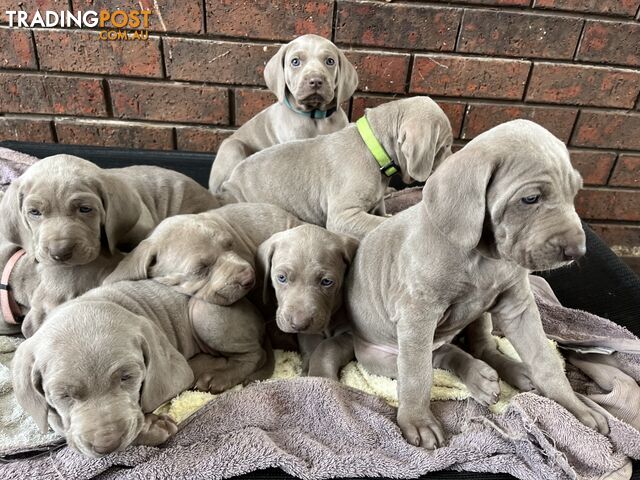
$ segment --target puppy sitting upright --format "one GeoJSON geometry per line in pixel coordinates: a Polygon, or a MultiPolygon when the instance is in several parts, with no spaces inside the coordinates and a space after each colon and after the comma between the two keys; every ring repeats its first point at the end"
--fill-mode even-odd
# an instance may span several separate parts
{"type": "Polygon", "coordinates": [[[212,192],[217,192],[239,162],[250,155],[273,145],[299,139],[311,138],[340,130],[348,124],[348,119],[340,105],[354,93],[358,83],[358,77],[355,69],[342,52],[330,41],[316,35],[309,34],[299,37],[287,44],[283,45],[265,67],[264,76],[268,87],[277,97],[278,102],[262,111],[242,126],[230,137],[222,142],[211,171],[209,187],[212,192]]]}
{"type": "Polygon", "coordinates": [[[404,182],[425,181],[436,166],[451,153],[452,134],[449,120],[437,104],[427,97],[414,97],[387,103],[367,111],[357,123],[333,134],[277,145],[251,156],[238,165],[222,188],[225,201],[256,202],[272,203],[294,214],[303,221],[321,226],[333,231],[361,238],[382,222],[384,213],[383,197],[392,175],[399,174],[404,182]]]}
{"type": "Polygon", "coordinates": [[[565,407],[583,423],[602,432],[609,431],[603,416],[580,401],[571,388],[559,359],[547,342],[528,279],[530,270],[546,270],[566,265],[585,254],[585,236],[572,202],[582,183],[581,177],[571,165],[565,145],[541,126],[527,120],[517,120],[500,125],[479,136],[445,161],[425,183],[422,202],[390,218],[362,241],[346,282],[346,305],[353,329],[356,358],[372,373],[398,378],[398,423],[406,439],[414,445],[433,448],[444,443],[443,428],[431,412],[432,351],[449,342],[467,325],[489,312],[494,323],[508,338],[531,373],[531,379],[538,391],[565,407]],[[382,358],[378,350],[395,348],[398,354],[382,358]]]}

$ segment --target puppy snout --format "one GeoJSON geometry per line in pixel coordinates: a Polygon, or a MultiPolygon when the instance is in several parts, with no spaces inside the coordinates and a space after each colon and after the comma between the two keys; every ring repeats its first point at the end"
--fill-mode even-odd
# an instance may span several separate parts
{"type": "Polygon", "coordinates": [[[252,268],[248,268],[242,271],[238,277],[238,282],[240,286],[247,289],[252,289],[255,285],[255,273],[252,268]]]}
{"type": "Polygon", "coordinates": [[[108,454],[117,450],[120,446],[122,441],[123,435],[120,431],[113,430],[96,432],[92,441],[88,442],[96,453],[101,454],[108,454]]]}
{"type": "Polygon", "coordinates": [[[317,76],[313,76],[315,77],[310,77],[307,81],[308,86],[313,89],[317,90],[323,87],[324,81],[321,77],[317,76]]]}
{"type": "Polygon", "coordinates": [[[302,332],[308,329],[313,323],[314,315],[307,312],[301,311],[297,311],[289,314],[285,317],[290,326],[293,331],[298,332],[302,332]]]}
{"type": "Polygon", "coordinates": [[[586,254],[586,245],[583,243],[579,244],[570,244],[563,247],[563,254],[566,260],[576,260],[580,258],[586,254]]]}
{"type": "Polygon", "coordinates": [[[72,257],[75,244],[69,242],[63,241],[59,241],[57,242],[52,242],[49,247],[49,254],[51,258],[55,261],[59,262],[63,262],[68,260],[72,257]]]}

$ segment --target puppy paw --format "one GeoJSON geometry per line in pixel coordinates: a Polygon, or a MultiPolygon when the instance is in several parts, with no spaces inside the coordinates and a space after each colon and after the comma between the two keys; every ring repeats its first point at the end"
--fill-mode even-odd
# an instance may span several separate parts
{"type": "Polygon", "coordinates": [[[224,376],[218,373],[212,372],[200,374],[196,381],[195,388],[198,390],[208,392],[214,394],[219,394],[237,385],[240,382],[232,382],[224,378],[224,376]]]}
{"type": "Polygon", "coordinates": [[[513,387],[523,392],[534,390],[535,386],[529,368],[524,363],[509,359],[507,360],[503,360],[503,364],[498,371],[498,374],[501,379],[513,387]]]}
{"type": "Polygon", "coordinates": [[[178,431],[178,427],[174,420],[167,415],[146,414],[145,417],[143,429],[136,439],[136,444],[154,446],[162,444],[178,431]]]}
{"type": "Polygon", "coordinates": [[[600,413],[579,401],[579,406],[571,411],[580,422],[592,429],[595,430],[604,435],[609,434],[609,427],[607,419],[600,413]]]}
{"type": "Polygon", "coordinates": [[[403,435],[408,442],[413,445],[431,450],[444,445],[444,434],[443,429],[439,421],[435,418],[431,412],[421,415],[414,415],[410,413],[406,413],[399,409],[397,420],[403,435]]]}
{"type": "Polygon", "coordinates": [[[491,367],[483,361],[475,359],[468,364],[466,369],[460,372],[462,382],[466,385],[470,392],[472,397],[480,403],[484,405],[491,405],[496,403],[500,395],[500,386],[498,373],[491,367]]]}

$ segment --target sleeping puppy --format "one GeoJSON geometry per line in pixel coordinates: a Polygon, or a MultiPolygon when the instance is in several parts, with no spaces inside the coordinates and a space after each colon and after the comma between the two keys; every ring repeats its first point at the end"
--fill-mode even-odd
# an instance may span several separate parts
{"type": "Polygon", "coordinates": [[[304,367],[313,376],[322,376],[337,379],[339,369],[353,358],[353,344],[349,330],[339,311],[342,304],[342,287],[344,278],[358,245],[357,240],[347,236],[333,233],[314,225],[304,225],[275,234],[259,247],[257,257],[260,278],[262,278],[262,301],[265,306],[277,306],[274,316],[279,331],[297,335],[298,345],[303,355],[304,367]]]}
{"type": "Polygon", "coordinates": [[[571,388],[558,358],[548,344],[528,280],[529,271],[556,268],[570,263],[585,253],[585,236],[573,204],[574,198],[582,184],[581,177],[571,165],[566,146],[541,126],[527,120],[516,120],[501,125],[483,133],[445,161],[425,183],[422,202],[390,218],[362,241],[346,282],[346,307],[353,329],[356,358],[372,373],[397,377],[399,398],[398,423],[407,441],[417,446],[433,448],[444,443],[443,428],[431,412],[429,403],[432,374],[432,352],[450,341],[468,325],[488,312],[493,322],[511,343],[530,372],[533,384],[540,393],[564,406],[583,423],[602,432],[609,431],[605,418],[579,400],[571,388]],[[397,349],[398,355],[382,358],[370,345],[397,349]]]}
{"type": "Polygon", "coordinates": [[[130,248],[138,244],[163,218],[183,213],[196,213],[220,206],[217,200],[205,189],[189,178],[177,172],[156,167],[138,166],[119,169],[102,169],[90,162],[70,155],[56,155],[41,160],[33,165],[18,179],[11,184],[0,202],[0,232],[6,239],[30,252],[41,263],[74,266],[90,263],[98,257],[104,246],[112,254],[119,248],[130,248]]]}
{"type": "Polygon", "coordinates": [[[132,443],[154,445],[162,443],[178,429],[170,419],[150,414],[158,407],[194,384],[199,388],[217,393],[239,383],[269,377],[273,366],[261,345],[264,331],[263,319],[249,301],[242,301],[232,307],[222,307],[194,300],[154,281],[139,281],[103,286],[57,308],[36,334],[18,346],[12,365],[13,383],[18,402],[44,433],[50,424],[55,431],[65,436],[69,446],[88,456],[97,457],[122,450],[132,443]]]}
{"type": "Polygon", "coordinates": [[[292,215],[275,206],[267,204],[231,204],[212,211],[193,215],[181,215],[164,220],[155,231],[125,258],[104,282],[108,284],[123,280],[134,280],[151,278],[180,292],[217,305],[230,305],[246,295],[256,283],[254,260],[259,245],[273,234],[296,226],[302,223],[292,215]]]}
{"type": "Polygon", "coordinates": [[[427,97],[414,97],[391,102],[366,111],[365,116],[378,142],[393,163],[382,169],[364,140],[356,125],[351,125],[338,132],[308,140],[302,140],[275,146],[251,156],[238,165],[222,188],[224,201],[263,202],[275,204],[295,215],[303,221],[325,227],[332,231],[353,236],[360,239],[384,221],[384,217],[370,214],[384,215],[383,197],[392,175],[399,172],[404,182],[425,181],[434,167],[451,153],[452,134],[449,120],[437,104],[427,97]]]}
{"type": "Polygon", "coordinates": [[[209,188],[216,193],[238,163],[250,155],[271,146],[297,139],[311,138],[340,130],[348,124],[347,116],[341,107],[342,103],[350,98],[358,85],[358,77],[355,69],[345,56],[330,40],[311,34],[301,36],[282,46],[266,65],[264,75],[267,86],[277,97],[277,102],[259,113],[243,125],[230,137],[222,142],[211,171],[209,188]]]}

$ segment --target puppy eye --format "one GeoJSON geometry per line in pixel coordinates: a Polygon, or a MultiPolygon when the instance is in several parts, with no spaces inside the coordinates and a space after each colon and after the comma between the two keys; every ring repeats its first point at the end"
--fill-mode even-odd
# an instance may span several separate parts
{"type": "Polygon", "coordinates": [[[33,209],[29,209],[28,212],[30,216],[38,217],[42,215],[41,211],[35,208],[31,208],[33,209]]]}
{"type": "Polygon", "coordinates": [[[291,62],[290,62],[293,67],[297,67],[301,65],[301,62],[299,58],[297,57],[295,57],[291,59],[291,62]]]}
{"type": "Polygon", "coordinates": [[[120,378],[121,382],[125,382],[131,379],[132,378],[131,374],[125,373],[123,374],[122,374],[120,378]]]}
{"type": "Polygon", "coordinates": [[[329,57],[325,59],[325,64],[328,66],[334,66],[335,64],[335,59],[329,57]]]}
{"type": "Polygon", "coordinates": [[[538,202],[540,198],[540,195],[529,195],[531,196],[522,197],[521,200],[523,204],[529,205],[534,204],[538,202]]]}
{"type": "Polygon", "coordinates": [[[327,278],[323,278],[320,283],[324,287],[329,287],[333,285],[334,285],[335,282],[331,279],[327,278]]]}
{"type": "Polygon", "coordinates": [[[86,214],[91,212],[94,210],[90,207],[84,206],[82,206],[78,209],[80,213],[86,214]]]}
{"type": "Polygon", "coordinates": [[[287,282],[287,276],[283,274],[278,274],[276,277],[277,281],[282,284],[286,284],[287,282]]]}

